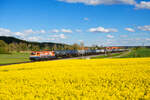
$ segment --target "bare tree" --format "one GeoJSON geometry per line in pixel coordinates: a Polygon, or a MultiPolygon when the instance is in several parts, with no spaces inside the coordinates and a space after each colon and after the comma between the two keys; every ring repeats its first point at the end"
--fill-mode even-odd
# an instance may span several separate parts
{"type": "Polygon", "coordinates": [[[74,50],[76,50],[80,49],[80,45],[79,45],[76,43],[75,43],[72,45],[74,50]]]}

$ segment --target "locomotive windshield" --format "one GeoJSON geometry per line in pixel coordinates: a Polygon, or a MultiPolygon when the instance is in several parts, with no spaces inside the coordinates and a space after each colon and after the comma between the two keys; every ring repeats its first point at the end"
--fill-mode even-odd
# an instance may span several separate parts
{"type": "Polygon", "coordinates": [[[36,55],[36,53],[32,52],[31,55],[36,55]]]}

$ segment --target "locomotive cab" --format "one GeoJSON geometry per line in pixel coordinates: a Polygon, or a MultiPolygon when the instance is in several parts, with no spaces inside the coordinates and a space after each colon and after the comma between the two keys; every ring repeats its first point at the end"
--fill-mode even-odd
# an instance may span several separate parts
{"type": "Polygon", "coordinates": [[[32,52],[30,55],[30,60],[34,61],[39,60],[40,60],[40,52],[32,52]]]}
{"type": "Polygon", "coordinates": [[[52,59],[56,58],[55,53],[54,51],[33,51],[30,55],[30,60],[34,61],[45,60],[52,59]]]}

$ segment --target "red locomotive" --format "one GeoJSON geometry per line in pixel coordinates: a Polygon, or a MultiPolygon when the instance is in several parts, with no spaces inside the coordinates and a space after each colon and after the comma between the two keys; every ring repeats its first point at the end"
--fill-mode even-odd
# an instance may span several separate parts
{"type": "Polygon", "coordinates": [[[52,59],[56,57],[55,54],[55,52],[53,51],[33,51],[30,56],[30,60],[42,60],[40,59],[45,60],[52,59]]]}

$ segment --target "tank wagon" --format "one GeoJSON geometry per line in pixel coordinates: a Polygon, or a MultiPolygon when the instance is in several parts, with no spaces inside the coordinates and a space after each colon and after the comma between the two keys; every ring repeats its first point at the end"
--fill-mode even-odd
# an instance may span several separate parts
{"type": "Polygon", "coordinates": [[[107,52],[113,52],[111,53],[117,52],[121,52],[125,50],[117,49],[104,49],[96,50],[92,50],[88,49],[90,50],[63,50],[49,51],[33,51],[30,56],[30,60],[35,61],[42,60],[46,60],[53,59],[61,57],[62,58],[72,57],[85,56],[90,55],[103,54],[107,52]]]}

